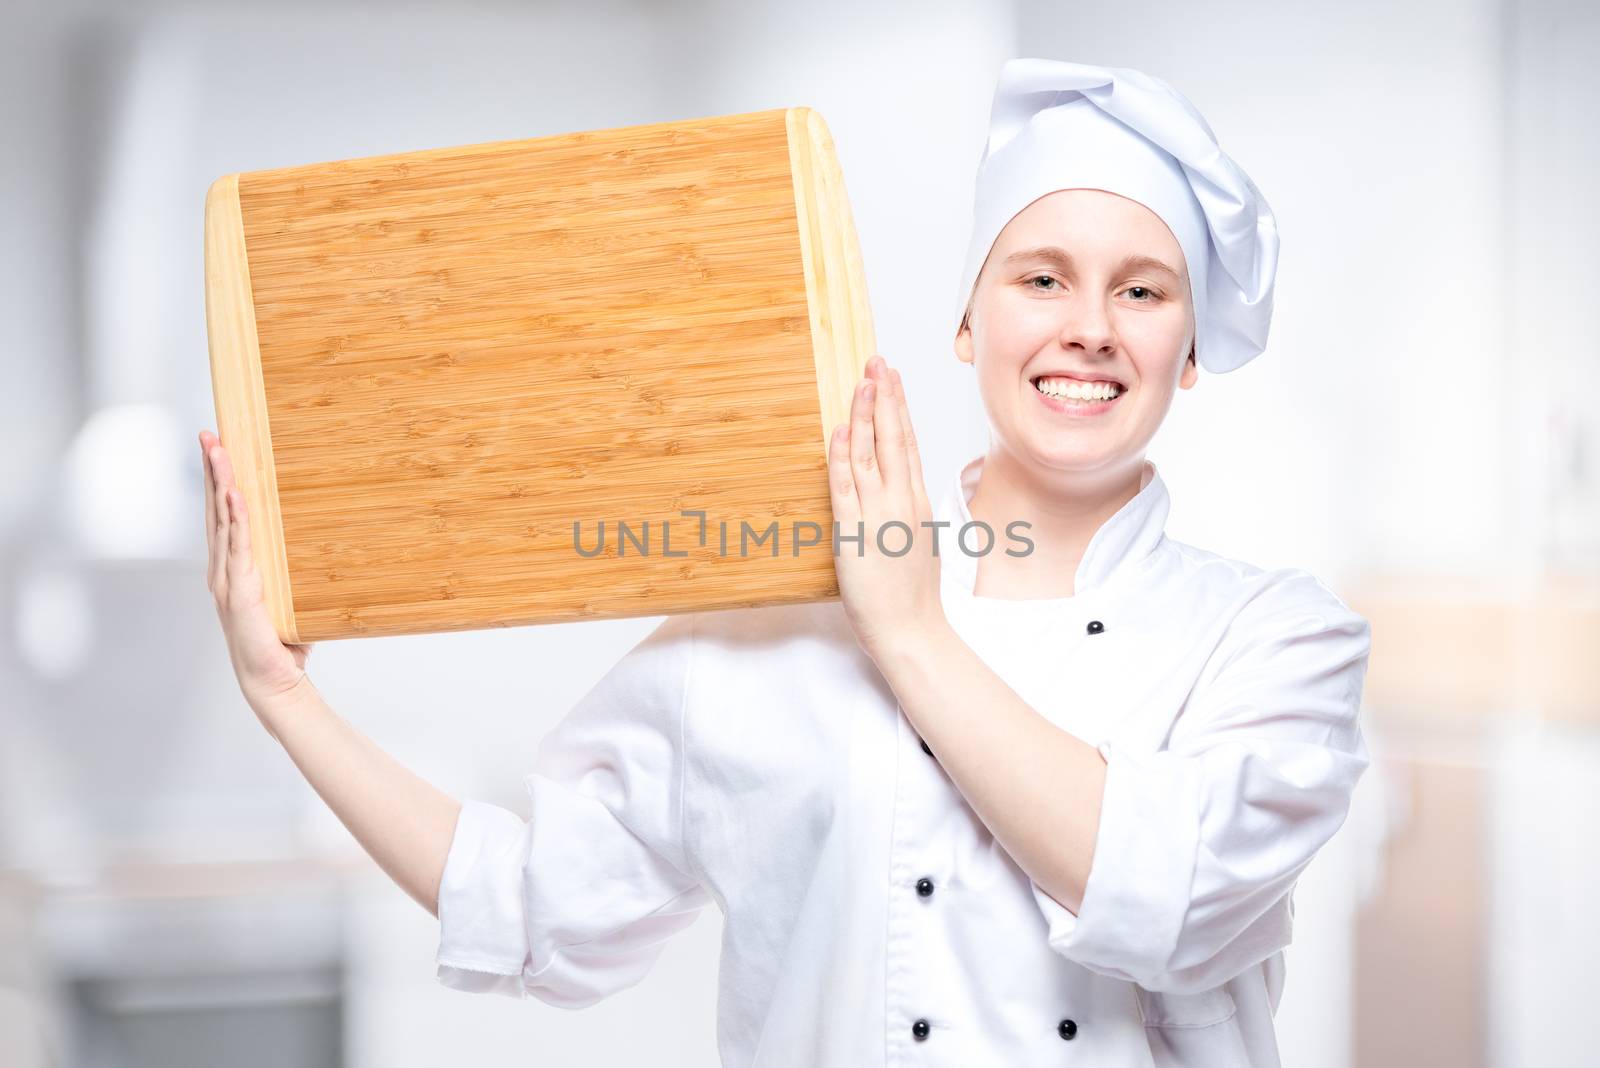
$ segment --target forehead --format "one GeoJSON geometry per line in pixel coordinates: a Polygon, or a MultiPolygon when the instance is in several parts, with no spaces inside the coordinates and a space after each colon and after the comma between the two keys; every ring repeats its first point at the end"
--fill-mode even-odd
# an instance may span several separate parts
{"type": "Polygon", "coordinates": [[[1165,222],[1145,205],[1109,191],[1094,189],[1057,190],[1032,202],[1008,222],[996,239],[994,252],[1002,256],[1024,248],[1056,244],[1081,257],[1119,259],[1127,255],[1149,255],[1183,267],[1185,263],[1180,245],[1165,222]]]}

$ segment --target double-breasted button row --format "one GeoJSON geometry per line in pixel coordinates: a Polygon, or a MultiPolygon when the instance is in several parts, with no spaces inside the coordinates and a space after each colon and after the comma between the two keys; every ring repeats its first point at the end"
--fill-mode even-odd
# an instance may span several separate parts
{"type": "MultiPolygon", "coordinates": [[[[1064,1040],[1070,1040],[1076,1037],[1078,1026],[1075,1021],[1069,1018],[1064,1018],[1057,1025],[1058,1035],[1064,1040]]],[[[921,1042],[927,1039],[931,1031],[931,1024],[924,1018],[915,1021],[912,1026],[912,1033],[915,1040],[921,1042]]],[[[935,887],[931,878],[925,876],[919,879],[915,885],[918,894],[924,898],[932,895],[935,887]]],[[[1088,623],[1087,632],[1091,634],[1103,633],[1104,627],[1101,621],[1095,620],[1088,623]]],[[[919,744],[924,753],[932,757],[933,753],[925,740],[919,738],[919,744]]]]}
{"type": "MultiPolygon", "coordinates": [[[[1060,1021],[1057,1028],[1059,1036],[1064,1040],[1071,1040],[1076,1036],[1078,1028],[1074,1020],[1067,1018],[1060,1021]]],[[[912,1034],[916,1041],[925,1041],[929,1035],[931,1030],[930,1025],[926,1019],[919,1019],[912,1025],[912,1034]]]]}
{"type": "MultiPolygon", "coordinates": [[[[914,1039],[919,1042],[926,1041],[931,1029],[927,1019],[919,1019],[913,1023],[912,1032],[914,1039]]],[[[916,886],[918,894],[924,897],[932,895],[935,886],[929,877],[922,877],[917,881],[916,886]]]]}

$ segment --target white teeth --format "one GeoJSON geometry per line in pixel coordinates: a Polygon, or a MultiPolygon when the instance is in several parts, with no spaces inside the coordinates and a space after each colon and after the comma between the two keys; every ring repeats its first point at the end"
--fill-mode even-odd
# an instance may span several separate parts
{"type": "Polygon", "coordinates": [[[1038,390],[1048,396],[1087,401],[1106,400],[1116,397],[1122,390],[1116,385],[1109,383],[1085,383],[1072,379],[1047,377],[1037,380],[1035,385],[1038,390]]]}

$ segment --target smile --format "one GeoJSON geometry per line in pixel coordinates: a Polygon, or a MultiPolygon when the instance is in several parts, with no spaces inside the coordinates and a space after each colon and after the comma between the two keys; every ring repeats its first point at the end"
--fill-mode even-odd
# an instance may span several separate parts
{"type": "Polygon", "coordinates": [[[1078,416],[1093,416],[1109,411],[1126,391],[1119,385],[1107,382],[1085,383],[1070,379],[1045,377],[1033,381],[1034,391],[1044,405],[1052,410],[1078,416]]]}

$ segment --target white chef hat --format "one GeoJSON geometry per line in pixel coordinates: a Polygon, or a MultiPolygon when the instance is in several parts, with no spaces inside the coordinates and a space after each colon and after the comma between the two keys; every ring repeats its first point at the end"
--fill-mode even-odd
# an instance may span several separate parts
{"type": "Polygon", "coordinates": [[[1164,81],[1136,70],[1030,58],[1008,60],[1001,70],[995,93],[988,138],[976,177],[974,227],[960,283],[957,331],[981,269],[1003,227],[1036,199],[1060,189],[1093,188],[1118,194],[1143,204],[1166,222],[1185,254],[1195,315],[1197,363],[1211,373],[1227,372],[1245,364],[1266,347],[1279,242],[1275,217],[1254,183],[1220,148],[1208,123],[1188,100],[1164,81]]]}

